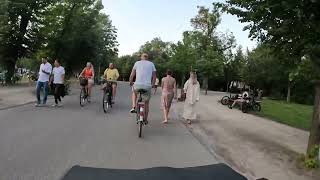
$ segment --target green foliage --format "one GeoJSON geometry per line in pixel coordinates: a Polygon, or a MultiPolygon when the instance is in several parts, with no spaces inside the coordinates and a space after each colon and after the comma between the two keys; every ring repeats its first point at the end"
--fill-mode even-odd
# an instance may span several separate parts
{"type": "Polygon", "coordinates": [[[308,168],[309,169],[315,169],[320,167],[318,156],[319,150],[319,145],[316,145],[312,147],[310,151],[307,155],[303,155],[301,158],[302,161],[304,166],[308,168]]]}
{"type": "Polygon", "coordinates": [[[287,103],[284,101],[275,100],[267,99],[263,99],[262,104],[262,108],[261,112],[258,112],[257,115],[258,115],[269,118],[274,121],[288,125],[297,128],[305,130],[309,130],[311,125],[313,107],[310,105],[305,105],[293,103],[287,103]]]}
{"type": "MultiPolygon", "coordinates": [[[[13,74],[16,63],[19,60],[40,59],[47,56],[60,59],[66,67],[68,73],[79,70],[84,65],[86,61],[90,61],[100,66],[105,65],[117,55],[117,51],[116,30],[108,16],[102,13],[103,6],[101,0],[68,0],[64,1],[54,0],[23,1],[19,0],[1,0],[0,15],[0,63],[3,64],[8,71],[8,82],[13,74]]],[[[29,61],[26,65],[30,66],[29,61]]]]}

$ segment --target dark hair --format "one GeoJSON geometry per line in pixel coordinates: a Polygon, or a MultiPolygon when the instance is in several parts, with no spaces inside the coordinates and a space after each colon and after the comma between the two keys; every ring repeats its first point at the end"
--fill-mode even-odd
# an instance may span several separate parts
{"type": "Polygon", "coordinates": [[[172,76],[173,72],[169,69],[167,71],[167,75],[168,75],[172,76]]]}
{"type": "Polygon", "coordinates": [[[55,61],[60,64],[61,64],[59,59],[55,59],[55,61]]]}

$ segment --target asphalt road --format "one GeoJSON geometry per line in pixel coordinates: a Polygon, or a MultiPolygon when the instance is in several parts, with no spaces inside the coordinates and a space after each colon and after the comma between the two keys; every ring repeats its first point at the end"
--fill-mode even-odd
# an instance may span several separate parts
{"type": "MultiPolygon", "coordinates": [[[[104,168],[129,169],[137,169],[162,166],[177,167],[190,167],[217,163],[216,159],[195,139],[181,122],[176,120],[167,125],[161,125],[162,120],[159,95],[153,97],[151,101],[150,124],[144,128],[142,140],[138,138],[137,127],[133,115],[128,113],[130,106],[130,87],[125,84],[120,84],[115,106],[108,114],[104,114],[101,106],[102,95],[96,86],[91,103],[82,108],[79,106],[78,89],[73,89],[73,95],[64,98],[64,107],[60,108],[45,107],[37,108],[31,105],[27,105],[15,108],[0,111],[0,180],[51,180],[60,179],[71,167],[75,165],[104,168]]],[[[53,103],[51,99],[48,103],[53,103]]]]}

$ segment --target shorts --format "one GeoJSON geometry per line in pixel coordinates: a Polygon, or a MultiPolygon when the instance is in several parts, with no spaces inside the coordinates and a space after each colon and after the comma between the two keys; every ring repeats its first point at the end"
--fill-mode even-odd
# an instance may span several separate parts
{"type": "Polygon", "coordinates": [[[93,85],[94,84],[94,80],[92,79],[88,79],[88,84],[93,85]]]}
{"type": "Polygon", "coordinates": [[[133,88],[134,92],[138,94],[138,91],[141,90],[145,90],[146,92],[147,93],[143,93],[142,96],[142,100],[145,101],[149,101],[151,98],[151,87],[146,86],[142,85],[138,85],[134,84],[133,88]]]}

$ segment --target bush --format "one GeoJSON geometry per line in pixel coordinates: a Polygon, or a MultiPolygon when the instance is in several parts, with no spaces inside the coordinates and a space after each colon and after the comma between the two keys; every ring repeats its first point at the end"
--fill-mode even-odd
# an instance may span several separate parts
{"type": "Polygon", "coordinates": [[[303,157],[303,162],[304,166],[310,169],[315,169],[320,167],[318,156],[319,150],[319,145],[316,146],[315,145],[307,155],[303,157]]]}

